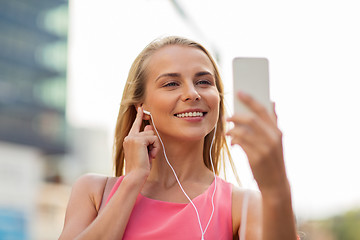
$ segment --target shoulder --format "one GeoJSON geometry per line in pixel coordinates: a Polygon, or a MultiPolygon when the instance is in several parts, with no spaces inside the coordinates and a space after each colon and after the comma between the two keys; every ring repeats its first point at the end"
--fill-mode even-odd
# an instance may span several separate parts
{"type": "Polygon", "coordinates": [[[85,197],[89,199],[93,204],[96,210],[98,210],[100,206],[102,198],[103,193],[108,180],[110,177],[103,175],[91,173],[90,173],[83,175],[77,179],[73,185],[71,195],[73,195],[73,197],[85,197]]]}
{"type": "Polygon", "coordinates": [[[251,202],[255,201],[255,205],[257,203],[261,203],[261,198],[262,200],[261,193],[258,191],[254,190],[240,187],[233,185],[232,186],[232,198],[236,206],[237,205],[242,204],[244,198],[247,194],[247,196],[251,202]]]}
{"type": "Polygon", "coordinates": [[[73,189],[76,189],[81,188],[90,192],[94,192],[94,191],[98,190],[104,186],[106,182],[109,177],[105,175],[96,174],[92,173],[88,173],[83,175],[76,180],[73,186],[73,189]]]}
{"type": "Polygon", "coordinates": [[[101,202],[103,193],[108,177],[103,175],[93,174],[85,174],[77,179],[73,185],[70,197],[68,203],[66,211],[63,231],[61,235],[63,237],[66,239],[71,239],[78,234],[84,229],[96,218],[101,202]]]}

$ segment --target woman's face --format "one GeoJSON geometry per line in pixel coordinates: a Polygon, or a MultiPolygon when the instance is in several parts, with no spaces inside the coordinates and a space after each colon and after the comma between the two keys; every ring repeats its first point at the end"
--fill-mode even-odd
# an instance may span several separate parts
{"type": "Polygon", "coordinates": [[[170,45],[157,50],[148,60],[145,100],[143,104],[144,109],[151,112],[156,127],[162,137],[182,139],[185,140],[202,140],[213,129],[217,121],[219,114],[219,107],[220,99],[216,84],[213,65],[205,53],[196,48],[176,45],[170,45]]]}

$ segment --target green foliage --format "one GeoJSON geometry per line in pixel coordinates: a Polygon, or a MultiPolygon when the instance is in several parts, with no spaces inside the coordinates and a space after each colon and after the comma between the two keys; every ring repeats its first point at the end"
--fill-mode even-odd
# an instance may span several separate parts
{"type": "Polygon", "coordinates": [[[357,210],[352,210],[340,216],[332,217],[334,218],[329,219],[330,223],[329,226],[337,239],[346,240],[356,240],[360,239],[360,209],[355,209],[357,210]]]}
{"type": "Polygon", "coordinates": [[[300,232],[303,232],[304,237],[301,239],[311,240],[315,240],[319,239],[324,240],[360,240],[360,209],[353,209],[343,214],[326,219],[320,220],[313,220],[303,223],[299,228],[300,232]]]}

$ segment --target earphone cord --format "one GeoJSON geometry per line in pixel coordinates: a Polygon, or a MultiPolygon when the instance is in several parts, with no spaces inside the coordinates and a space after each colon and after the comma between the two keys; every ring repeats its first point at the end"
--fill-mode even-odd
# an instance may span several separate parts
{"type": "Polygon", "coordinates": [[[212,219],[214,212],[214,197],[216,189],[216,177],[214,168],[212,160],[211,150],[213,145],[214,140],[216,131],[216,124],[215,127],[214,132],[210,147],[210,160],[214,176],[214,190],[212,196],[212,212],[208,222],[204,230],[203,229],[201,223],[200,217],[197,209],[195,205],[188,195],[187,195],[180,182],[173,167],[172,166],[169,161],[166,154],[164,145],[155,125],[153,118],[151,114],[149,114],[151,117],[152,122],[155,130],[163,148],[163,152],[166,160],[174,175],[179,186],[186,197],[192,205],[195,210],[197,217],[202,236],[202,240],[204,240],[204,236],[212,219]]]}

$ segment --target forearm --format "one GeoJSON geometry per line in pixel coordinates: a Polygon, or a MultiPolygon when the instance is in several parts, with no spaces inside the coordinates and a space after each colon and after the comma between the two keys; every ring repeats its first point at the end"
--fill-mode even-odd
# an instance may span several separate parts
{"type": "Polygon", "coordinates": [[[290,186],[286,179],[283,186],[273,190],[269,191],[262,191],[263,220],[263,235],[262,240],[296,240],[296,229],[294,216],[292,207],[290,186]]]}
{"type": "Polygon", "coordinates": [[[135,204],[137,197],[143,186],[147,178],[141,175],[132,173],[124,177],[118,189],[104,209],[96,218],[76,239],[79,240],[84,239],[88,240],[95,239],[104,239],[109,240],[116,239],[122,239],[124,232],[133,208],[135,204]]]}

